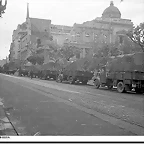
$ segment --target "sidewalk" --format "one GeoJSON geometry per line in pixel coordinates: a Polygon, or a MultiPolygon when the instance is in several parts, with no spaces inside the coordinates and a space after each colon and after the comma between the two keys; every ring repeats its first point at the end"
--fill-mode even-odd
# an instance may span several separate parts
{"type": "Polygon", "coordinates": [[[4,107],[1,97],[0,100],[0,135],[2,135],[15,136],[16,134],[10,122],[6,116],[5,114],[4,107]]]}

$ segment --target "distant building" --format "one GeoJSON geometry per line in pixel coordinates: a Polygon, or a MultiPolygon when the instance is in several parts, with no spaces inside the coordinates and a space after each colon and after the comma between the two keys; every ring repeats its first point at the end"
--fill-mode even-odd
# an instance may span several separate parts
{"type": "Polygon", "coordinates": [[[75,24],[71,27],[69,26],[57,25],[51,24],[51,20],[40,19],[36,18],[30,18],[29,15],[29,8],[27,4],[27,13],[26,22],[18,26],[16,30],[14,30],[13,35],[13,40],[10,47],[10,60],[17,59],[25,60],[30,56],[33,51],[37,50],[44,55],[45,59],[45,63],[49,61],[48,53],[48,47],[46,46],[49,42],[50,39],[54,39],[53,40],[60,48],[64,45],[70,46],[76,48],[80,50],[80,57],[84,57],[88,54],[92,55],[96,49],[100,47],[105,44],[109,44],[114,43],[117,41],[120,43],[124,42],[123,41],[124,35],[118,32],[121,31],[127,31],[133,28],[133,23],[128,19],[123,19],[121,18],[121,14],[118,8],[114,6],[113,2],[111,1],[109,7],[104,10],[101,17],[98,17],[93,20],[85,22],[81,24],[75,24]],[[37,45],[38,40],[42,46],[45,45],[45,47],[37,46],[37,45]]]}
{"type": "Polygon", "coordinates": [[[8,58],[6,56],[6,59],[4,59],[0,60],[0,65],[1,67],[5,64],[9,62],[8,58]]]}

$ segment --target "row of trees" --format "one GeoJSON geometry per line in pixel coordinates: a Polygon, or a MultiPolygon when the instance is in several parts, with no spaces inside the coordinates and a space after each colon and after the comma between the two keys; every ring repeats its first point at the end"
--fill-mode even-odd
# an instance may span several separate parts
{"type": "Polygon", "coordinates": [[[118,43],[117,42],[114,44],[109,45],[105,44],[96,51],[95,57],[101,57],[112,56],[116,56],[122,54],[127,54],[137,52],[144,52],[144,23],[140,23],[140,25],[133,27],[133,31],[131,31],[127,32],[125,36],[124,37],[124,41],[122,45],[121,45],[118,43]]]}

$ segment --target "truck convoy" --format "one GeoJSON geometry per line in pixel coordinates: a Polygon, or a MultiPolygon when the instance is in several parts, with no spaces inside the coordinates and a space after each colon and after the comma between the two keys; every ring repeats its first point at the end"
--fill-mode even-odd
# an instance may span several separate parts
{"type": "Polygon", "coordinates": [[[134,91],[137,93],[143,93],[144,91],[144,53],[135,53],[133,54],[121,55],[114,58],[109,59],[109,60],[106,65],[98,69],[94,79],[94,84],[96,89],[97,87],[97,90],[100,86],[103,87],[107,86],[109,88],[107,89],[112,89],[113,87],[117,87],[117,91],[121,93],[128,91],[136,90],[134,91]]]}
{"type": "MultiPolygon", "coordinates": [[[[89,80],[93,79],[94,85],[96,89],[106,86],[108,89],[112,89],[113,87],[117,87],[117,91],[121,93],[134,90],[137,93],[143,93],[144,91],[144,54],[143,52],[139,53],[130,54],[117,56],[118,57],[108,57],[94,58],[90,57],[82,58],[73,62],[66,62],[65,64],[61,65],[57,63],[53,63],[51,62],[47,64],[43,65],[38,68],[35,66],[31,66],[28,68],[24,67],[26,68],[20,70],[20,75],[27,76],[28,76],[28,74],[29,70],[33,69],[33,74],[37,77],[39,78],[50,79],[52,78],[58,82],[68,81],[71,84],[79,83],[86,84],[89,80]]],[[[15,69],[10,68],[12,69],[6,70],[8,74],[16,71],[15,70],[15,69]]]]}

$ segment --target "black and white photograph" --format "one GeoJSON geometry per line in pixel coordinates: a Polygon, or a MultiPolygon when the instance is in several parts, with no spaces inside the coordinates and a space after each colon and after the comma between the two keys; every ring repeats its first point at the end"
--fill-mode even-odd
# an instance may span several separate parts
{"type": "Polygon", "coordinates": [[[36,141],[40,140],[45,141],[140,141],[144,139],[144,43],[144,0],[0,0],[0,140],[9,140],[36,141]]]}

